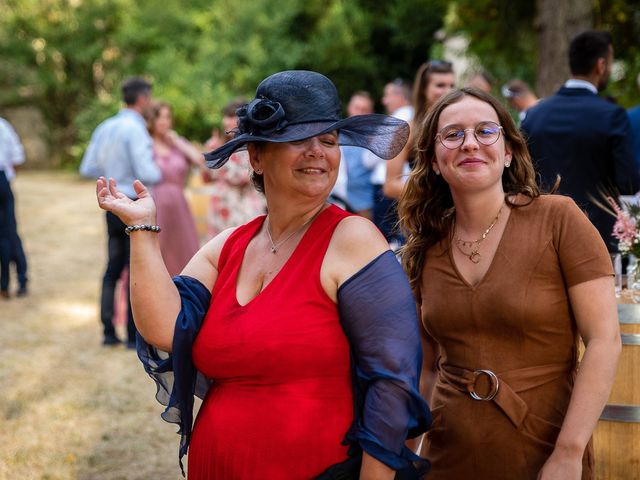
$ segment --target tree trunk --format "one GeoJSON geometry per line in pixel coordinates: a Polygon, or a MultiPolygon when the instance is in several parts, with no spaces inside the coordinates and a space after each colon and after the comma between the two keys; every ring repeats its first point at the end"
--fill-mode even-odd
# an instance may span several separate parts
{"type": "Polygon", "coordinates": [[[591,0],[537,0],[537,16],[535,22],[538,46],[538,59],[536,89],[539,96],[547,96],[553,94],[564,82],[570,76],[568,57],[568,50],[571,39],[577,34],[593,27],[593,9],[591,0]]]}

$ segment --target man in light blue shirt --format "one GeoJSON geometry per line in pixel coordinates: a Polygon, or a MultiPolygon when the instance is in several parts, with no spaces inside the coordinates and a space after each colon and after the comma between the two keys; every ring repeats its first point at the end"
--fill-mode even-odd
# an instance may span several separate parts
{"type": "Polygon", "coordinates": [[[19,286],[16,294],[21,297],[27,293],[27,264],[21,240],[18,234],[15,213],[15,202],[10,183],[15,177],[14,166],[24,163],[25,159],[24,151],[18,136],[10,124],[0,117],[0,298],[5,299],[10,298],[9,287],[10,263],[15,262],[19,286]]]}
{"type": "MultiPolygon", "coordinates": [[[[161,173],[153,158],[152,140],[147,130],[142,114],[151,102],[151,85],[142,78],[134,77],[125,81],[122,86],[123,97],[126,107],[114,116],[106,120],[96,128],[86,151],[80,167],[81,175],[92,178],[103,176],[108,179],[112,178],[117,182],[119,190],[132,199],[137,198],[132,184],[137,178],[148,186],[160,182],[161,173]]],[[[106,218],[108,237],[108,261],[102,284],[101,307],[101,319],[103,326],[103,345],[108,346],[116,345],[121,342],[116,335],[113,323],[115,286],[124,269],[129,263],[129,238],[125,232],[126,225],[111,213],[107,211],[106,218]]],[[[135,348],[135,337],[136,331],[128,298],[127,348],[135,348]]]]}

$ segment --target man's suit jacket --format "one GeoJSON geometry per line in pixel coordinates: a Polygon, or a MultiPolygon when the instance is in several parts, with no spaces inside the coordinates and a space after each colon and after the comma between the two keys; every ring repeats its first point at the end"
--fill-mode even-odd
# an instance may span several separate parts
{"type": "Polygon", "coordinates": [[[636,165],[640,166],[640,106],[637,106],[628,110],[628,114],[631,124],[631,129],[633,140],[633,149],[635,156],[636,161],[636,165]]]}
{"type": "Polygon", "coordinates": [[[570,195],[587,214],[602,236],[610,251],[617,251],[617,240],[611,236],[615,218],[593,202],[606,203],[605,195],[634,194],[640,189],[640,172],[635,164],[632,148],[629,117],[624,109],[601,98],[586,88],[562,88],[554,95],[541,101],[529,110],[521,127],[526,137],[542,189],[547,190],[554,184],[557,174],[561,176],[559,193],[570,195]]]}

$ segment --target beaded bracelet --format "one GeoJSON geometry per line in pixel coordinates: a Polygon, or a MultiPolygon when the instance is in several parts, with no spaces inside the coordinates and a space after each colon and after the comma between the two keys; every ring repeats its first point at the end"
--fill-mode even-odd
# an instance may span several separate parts
{"type": "Polygon", "coordinates": [[[156,225],[130,225],[125,228],[125,233],[129,236],[131,232],[140,230],[144,231],[148,231],[156,233],[159,233],[161,230],[160,226],[156,225]]]}

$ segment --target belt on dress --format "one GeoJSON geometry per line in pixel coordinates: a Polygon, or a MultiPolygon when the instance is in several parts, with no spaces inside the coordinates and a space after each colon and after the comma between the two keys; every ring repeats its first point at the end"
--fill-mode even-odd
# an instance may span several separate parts
{"type": "Polygon", "coordinates": [[[528,367],[499,373],[498,374],[486,369],[472,370],[440,364],[439,367],[441,379],[459,391],[468,394],[477,401],[493,401],[517,428],[521,426],[528,413],[528,405],[517,393],[545,384],[570,373],[574,368],[573,362],[528,367]],[[487,394],[479,394],[476,390],[476,385],[479,377],[486,377],[490,384],[490,388],[487,394]]]}

